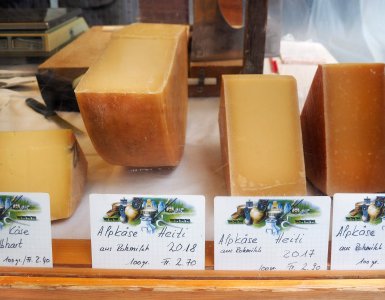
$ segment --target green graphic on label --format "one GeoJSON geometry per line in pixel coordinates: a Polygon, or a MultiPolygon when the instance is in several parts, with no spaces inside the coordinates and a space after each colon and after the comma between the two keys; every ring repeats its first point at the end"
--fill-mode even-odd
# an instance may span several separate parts
{"type": "Polygon", "coordinates": [[[37,220],[36,214],[41,210],[38,204],[33,202],[29,199],[20,195],[0,195],[0,230],[14,223],[24,225],[28,222],[37,220]]]}
{"type": "Polygon", "coordinates": [[[362,201],[356,202],[354,208],[350,211],[346,217],[346,221],[354,221],[369,222],[374,225],[382,223],[383,220],[385,220],[384,207],[385,197],[381,196],[377,196],[374,200],[367,197],[362,201]]]}
{"type": "Polygon", "coordinates": [[[130,200],[123,198],[118,202],[114,202],[111,209],[107,211],[103,218],[104,222],[115,222],[128,223],[133,226],[140,226],[142,231],[146,231],[148,233],[154,233],[159,228],[167,226],[172,227],[179,227],[178,224],[187,224],[191,223],[191,219],[188,217],[194,215],[194,208],[177,198],[165,198],[143,197],[134,197],[130,200]]]}
{"type": "Polygon", "coordinates": [[[248,200],[244,205],[238,205],[235,211],[227,221],[228,224],[245,224],[249,226],[253,226],[259,228],[265,227],[266,232],[274,235],[278,235],[283,230],[293,227],[303,229],[307,229],[301,225],[317,224],[316,223],[315,217],[319,216],[320,212],[319,208],[308,202],[301,199],[297,200],[279,199],[260,199],[257,201],[248,200]]]}

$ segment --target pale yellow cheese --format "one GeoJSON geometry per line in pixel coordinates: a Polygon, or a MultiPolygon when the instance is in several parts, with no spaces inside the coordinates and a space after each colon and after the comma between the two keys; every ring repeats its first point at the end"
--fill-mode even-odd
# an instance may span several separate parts
{"type": "Polygon", "coordinates": [[[230,195],[306,195],[306,185],[298,103],[295,78],[288,76],[265,75],[223,75],[219,120],[221,139],[222,154],[228,190],[230,195]]]}
{"type": "Polygon", "coordinates": [[[131,27],[136,28],[131,35],[128,29],[118,38],[113,38],[98,62],[91,67],[77,86],[75,92],[83,119],[89,135],[99,155],[109,163],[131,167],[152,167],[175,166],[179,164],[183,152],[185,141],[187,110],[187,27],[180,25],[162,25],[152,34],[148,33],[154,28],[154,24],[138,24],[131,27]]]}
{"type": "Polygon", "coordinates": [[[81,69],[86,70],[89,66],[95,62],[107,46],[114,31],[103,30],[103,26],[95,26],[82,34],[73,41],[47,59],[38,67],[39,71],[44,70],[49,70],[61,72],[68,70],[69,71],[76,72],[73,70],[81,69]]]}
{"type": "Polygon", "coordinates": [[[121,29],[117,31],[112,34],[112,38],[122,38],[126,37],[133,38],[133,37],[140,38],[150,38],[155,39],[159,38],[163,39],[165,38],[169,38],[173,39],[178,37],[181,33],[181,29],[187,33],[188,27],[174,24],[147,23],[134,23],[127,26],[125,26],[121,29]]]}
{"type": "Polygon", "coordinates": [[[301,117],[303,135],[306,171],[309,180],[322,192],[329,195],[340,192],[361,192],[368,193],[385,191],[385,105],[384,64],[332,64],[319,66],[303,109],[301,117]]]}
{"type": "Polygon", "coordinates": [[[0,132],[0,191],[7,192],[40,192],[49,193],[51,206],[51,219],[53,220],[66,218],[72,215],[82,196],[86,182],[87,168],[87,163],[85,157],[74,136],[71,130],[52,130],[48,131],[31,131],[9,132],[0,132]]]}

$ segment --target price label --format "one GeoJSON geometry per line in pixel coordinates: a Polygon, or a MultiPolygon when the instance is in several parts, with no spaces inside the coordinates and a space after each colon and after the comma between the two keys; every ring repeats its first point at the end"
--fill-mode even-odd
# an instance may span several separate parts
{"type": "Polygon", "coordinates": [[[330,207],[331,202],[329,197],[241,197],[216,197],[214,201],[215,213],[215,239],[214,243],[215,269],[220,270],[256,270],[261,271],[284,270],[325,270],[327,266],[330,207]]]}
{"type": "Polygon", "coordinates": [[[385,213],[384,208],[385,194],[335,194],[333,198],[333,221],[332,240],[331,269],[338,270],[364,270],[385,269],[385,213]]]}
{"type": "Polygon", "coordinates": [[[0,266],[25,267],[53,267],[52,256],[51,226],[50,213],[50,203],[48,194],[36,193],[0,193],[0,266]]]}
{"type": "Polygon", "coordinates": [[[201,196],[157,196],[153,195],[93,194],[90,198],[91,222],[92,264],[94,268],[129,269],[204,269],[205,263],[205,199],[201,196]]]}

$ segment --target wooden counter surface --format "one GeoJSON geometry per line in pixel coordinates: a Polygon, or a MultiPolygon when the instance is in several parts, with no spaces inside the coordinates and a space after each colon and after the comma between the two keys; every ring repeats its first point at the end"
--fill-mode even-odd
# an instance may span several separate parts
{"type": "Polygon", "coordinates": [[[105,299],[115,299],[131,297],[135,299],[180,299],[283,299],[385,299],[385,271],[274,271],[270,272],[244,271],[213,271],[213,242],[206,242],[206,269],[202,271],[136,270],[104,270],[91,268],[91,246],[89,240],[53,240],[53,250],[54,268],[50,269],[40,268],[0,268],[0,294],[2,299],[75,299],[80,298],[85,299],[101,297],[105,299]]]}

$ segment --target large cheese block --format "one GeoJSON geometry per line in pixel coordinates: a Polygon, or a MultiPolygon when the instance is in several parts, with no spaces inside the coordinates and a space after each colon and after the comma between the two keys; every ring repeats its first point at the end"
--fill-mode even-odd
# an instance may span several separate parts
{"type": "Polygon", "coordinates": [[[118,30],[112,33],[112,38],[122,38],[126,37],[133,38],[150,38],[155,39],[162,38],[168,38],[173,39],[178,38],[181,33],[181,30],[187,33],[188,27],[183,25],[160,24],[156,23],[132,23],[132,24],[125,26],[118,30]]]}
{"type": "Polygon", "coordinates": [[[51,204],[51,219],[54,220],[66,218],[72,215],[82,196],[86,182],[87,168],[87,163],[84,155],[71,130],[63,130],[4,132],[0,132],[0,191],[7,192],[40,192],[49,193],[51,204]]]}
{"type": "Polygon", "coordinates": [[[308,179],[322,192],[329,195],[339,192],[380,192],[385,191],[385,133],[384,64],[331,64],[329,65],[320,65],[316,73],[301,115],[306,171],[308,179]]]}
{"type": "Polygon", "coordinates": [[[184,149],[185,139],[188,97],[187,92],[187,27],[182,25],[157,25],[158,30],[151,34],[149,29],[154,28],[154,24],[138,24],[132,25],[135,29],[131,35],[128,29],[121,35],[111,40],[110,44],[98,61],[88,71],[83,77],[75,91],[82,117],[89,135],[99,155],[109,163],[135,168],[148,168],[169,166],[173,167],[179,164],[184,149]]]}
{"type": "Polygon", "coordinates": [[[87,71],[90,66],[97,60],[107,46],[115,27],[109,27],[95,26],[83,34],[49,58],[39,66],[36,76],[43,99],[50,110],[79,111],[74,91],[73,82],[87,71]]]}
{"type": "Polygon", "coordinates": [[[306,195],[306,185],[298,103],[295,78],[288,76],[265,75],[223,75],[219,120],[222,154],[228,191],[230,195],[271,195],[275,196],[290,195],[306,195]]]}

